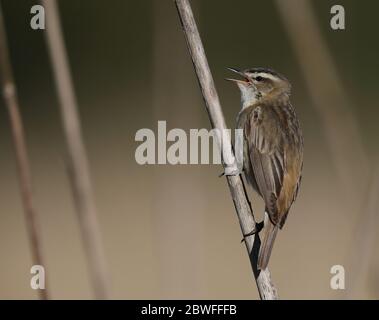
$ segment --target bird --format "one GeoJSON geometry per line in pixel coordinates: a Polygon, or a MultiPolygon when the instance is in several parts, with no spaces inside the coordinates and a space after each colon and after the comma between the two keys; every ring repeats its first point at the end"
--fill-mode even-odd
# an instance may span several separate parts
{"type": "Polygon", "coordinates": [[[236,68],[227,68],[231,71],[239,75],[242,79],[225,79],[237,83],[241,96],[241,108],[238,114],[236,128],[243,130],[243,172],[248,183],[263,199],[265,204],[265,211],[263,225],[263,235],[257,259],[257,270],[263,270],[267,268],[275,239],[279,229],[282,229],[285,223],[290,209],[297,197],[301,182],[302,176],[304,146],[302,130],[296,113],[290,101],[291,89],[291,84],[286,77],[269,68],[250,68],[242,71],[236,68]]]}

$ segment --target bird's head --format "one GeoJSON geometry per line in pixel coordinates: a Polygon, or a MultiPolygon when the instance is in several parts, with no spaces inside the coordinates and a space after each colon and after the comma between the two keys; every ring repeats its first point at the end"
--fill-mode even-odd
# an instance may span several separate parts
{"type": "Polygon", "coordinates": [[[225,79],[227,80],[235,82],[238,86],[241,92],[242,107],[244,108],[249,106],[261,99],[270,98],[274,98],[283,94],[290,94],[291,86],[289,82],[285,77],[270,69],[264,68],[254,68],[241,71],[235,68],[227,68],[230,70],[240,75],[243,79],[225,79]]]}

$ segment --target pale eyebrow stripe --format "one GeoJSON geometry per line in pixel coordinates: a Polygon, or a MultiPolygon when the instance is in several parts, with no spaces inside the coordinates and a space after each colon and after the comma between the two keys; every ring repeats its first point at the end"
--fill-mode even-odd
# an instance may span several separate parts
{"type": "Polygon", "coordinates": [[[264,78],[267,78],[272,80],[275,81],[279,78],[271,74],[265,72],[261,72],[255,75],[257,76],[255,77],[260,76],[264,78]]]}

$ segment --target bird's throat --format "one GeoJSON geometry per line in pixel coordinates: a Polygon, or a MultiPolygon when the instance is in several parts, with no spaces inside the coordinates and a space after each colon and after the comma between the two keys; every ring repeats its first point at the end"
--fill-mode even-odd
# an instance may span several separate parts
{"type": "Polygon", "coordinates": [[[242,93],[241,98],[242,110],[243,110],[255,104],[262,99],[262,96],[260,92],[253,92],[255,93],[243,94],[242,93]]]}

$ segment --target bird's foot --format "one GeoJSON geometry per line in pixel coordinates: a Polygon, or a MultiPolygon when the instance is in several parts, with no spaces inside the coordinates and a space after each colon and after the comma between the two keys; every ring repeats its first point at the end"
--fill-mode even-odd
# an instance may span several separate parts
{"type": "Polygon", "coordinates": [[[255,225],[253,230],[248,233],[243,235],[243,240],[242,238],[241,243],[243,243],[247,237],[257,234],[262,230],[264,224],[263,220],[262,222],[256,223],[256,225],[255,225]]]}
{"type": "Polygon", "coordinates": [[[242,170],[237,167],[227,167],[223,170],[225,171],[219,175],[219,177],[226,176],[237,176],[241,174],[242,174],[243,170],[242,170]]]}

